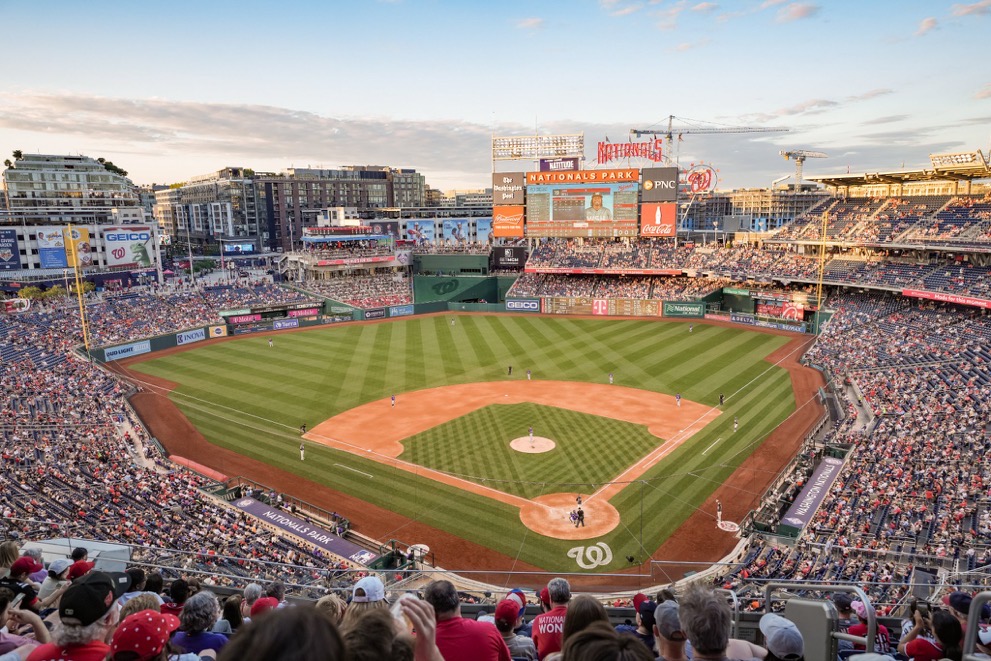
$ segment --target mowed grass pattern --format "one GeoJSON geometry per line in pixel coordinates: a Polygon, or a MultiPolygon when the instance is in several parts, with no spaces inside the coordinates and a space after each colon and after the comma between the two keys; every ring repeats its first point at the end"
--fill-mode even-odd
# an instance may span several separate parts
{"type": "MultiPolygon", "coordinates": [[[[535,378],[605,383],[612,371],[618,384],[671,394],[715,406],[721,391],[727,398],[723,415],[612,500],[624,522],[601,540],[611,545],[615,560],[606,570],[623,567],[626,554],[642,558],[657,547],[796,407],[787,372],[762,360],[790,338],[698,323],[690,334],[687,324],[623,319],[593,320],[561,317],[485,315],[458,316],[453,327],[448,316],[440,315],[363,325],[351,324],[275,336],[275,347],[269,348],[264,337],[247,337],[148,361],[131,367],[181,384],[171,397],[209,441],[460,536],[553,572],[579,569],[566,552],[575,544],[531,534],[520,522],[516,508],[357,456],[321,447],[309,447],[305,464],[298,461],[298,427],[305,422],[309,427],[360,404],[417,389],[461,383],[506,380],[507,365],[514,365],[514,379],[523,379],[529,367],[535,378]],[[739,416],[741,430],[733,434],[732,416],[739,416]]],[[[617,457],[628,464],[638,459],[616,451],[617,457]]],[[[563,482],[579,481],[562,469],[563,482]]]]}
{"type": "Polygon", "coordinates": [[[572,491],[590,494],[662,443],[643,426],[559,408],[528,403],[513,405],[491,405],[406,439],[403,443],[407,449],[400,459],[457,475],[492,488],[529,499],[545,494],[572,491]],[[532,423],[535,436],[544,436],[555,441],[556,447],[549,452],[529,454],[513,450],[509,445],[514,438],[526,437],[532,423]]]}

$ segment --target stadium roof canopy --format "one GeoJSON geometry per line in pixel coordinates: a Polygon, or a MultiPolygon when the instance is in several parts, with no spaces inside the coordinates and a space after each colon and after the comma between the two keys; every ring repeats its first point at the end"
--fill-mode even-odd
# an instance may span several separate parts
{"type": "Polygon", "coordinates": [[[972,152],[945,154],[931,154],[930,158],[932,165],[932,169],[894,171],[886,172],[869,172],[854,174],[825,175],[817,177],[806,177],[806,179],[831,187],[846,188],[876,184],[904,184],[912,182],[937,181],[972,181],[991,178],[991,167],[980,150],[972,152]]]}

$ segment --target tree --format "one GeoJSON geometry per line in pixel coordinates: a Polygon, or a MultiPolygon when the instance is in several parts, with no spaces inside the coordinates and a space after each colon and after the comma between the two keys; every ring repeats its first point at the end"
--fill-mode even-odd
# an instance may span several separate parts
{"type": "Polygon", "coordinates": [[[14,150],[12,153],[13,158],[16,160],[20,160],[22,157],[22,151],[20,150],[14,150]]]}
{"type": "Polygon", "coordinates": [[[33,286],[28,286],[20,290],[19,295],[22,298],[34,300],[40,299],[43,293],[39,287],[33,286]]]}
{"type": "Polygon", "coordinates": [[[4,163],[5,167],[9,168],[12,167],[13,164],[11,160],[9,159],[5,159],[4,163]]]}
{"type": "Polygon", "coordinates": [[[66,289],[60,285],[54,285],[44,292],[41,297],[46,300],[52,300],[65,297],[67,294],[66,289]]]}

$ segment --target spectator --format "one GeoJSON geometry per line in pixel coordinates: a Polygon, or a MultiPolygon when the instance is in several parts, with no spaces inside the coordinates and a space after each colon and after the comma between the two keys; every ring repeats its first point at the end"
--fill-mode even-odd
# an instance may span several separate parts
{"type": "Polygon", "coordinates": [[[278,601],[274,598],[265,596],[256,599],[250,611],[248,620],[254,619],[272,611],[278,609],[278,601]]]}
{"type": "Polygon", "coordinates": [[[795,624],[782,616],[772,613],[767,613],[760,620],[759,627],[765,638],[765,644],[768,654],[765,658],[769,661],[802,661],[804,657],[804,641],[801,633],[795,624]]]}
{"type": "MultiPolygon", "coordinates": [[[[38,600],[38,593],[34,584],[29,581],[28,575],[36,571],[39,565],[31,558],[27,556],[20,556],[10,567],[8,576],[0,579],[0,588],[7,588],[16,595],[20,594],[24,595],[21,607],[25,609],[37,611],[41,606],[38,600]]],[[[57,597],[50,597],[50,601],[54,601],[57,597]]]]}
{"type": "Polygon", "coordinates": [[[104,659],[111,650],[104,642],[117,622],[119,605],[115,601],[130,588],[130,576],[122,573],[89,572],[75,581],[62,596],[59,606],[59,621],[54,628],[53,637],[54,641],[40,646],[31,653],[27,661],[84,661],[90,659],[104,659]]]}
{"type": "Polygon", "coordinates": [[[315,606],[317,610],[325,614],[335,625],[340,626],[342,622],[347,604],[336,594],[332,593],[322,597],[316,602],[315,606]]]}
{"type": "MultiPolygon", "coordinates": [[[[868,630],[868,618],[866,605],[857,599],[852,602],[852,608],[857,617],[859,622],[849,627],[848,633],[855,636],[866,637],[868,630]]],[[[874,653],[887,654],[891,653],[891,639],[890,634],[886,626],[878,622],[874,648],[874,653]]],[[[854,643],[854,649],[861,650],[867,649],[864,645],[858,643],[854,643]]]]}
{"type": "Polygon", "coordinates": [[[180,578],[173,581],[169,588],[170,601],[163,603],[160,610],[163,613],[179,616],[189,596],[189,584],[185,580],[180,578]]]}
{"type": "Polygon", "coordinates": [[[0,543],[0,579],[9,576],[11,565],[20,557],[20,548],[18,543],[12,540],[8,540],[0,543]]]}
{"type": "Polygon", "coordinates": [[[205,650],[219,651],[227,644],[227,636],[210,631],[218,620],[220,613],[220,605],[215,595],[208,591],[199,591],[187,600],[179,616],[182,629],[172,637],[172,641],[175,646],[192,653],[198,654],[205,650]]]}
{"type": "Polygon", "coordinates": [[[157,595],[147,592],[143,592],[128,601],[121,609],[119,615],[119,619],[122,620],[136,613],[146,610],[158,610],[160,613],[160,605],[157,595]]]}
{"type": "Polygon", "coordinates": [[[82,547],[77,547],[72,552],[71,557],[73,563],[69,570],[68,579],[74,580],[84,575],[90,571],[95,567],[95,562],[88,561],[88,550],[82,547]]]}
{"type": "Polygon", "coordinates": [[[378,609],[389,609],[389,603],[386,597],[382,581],[376,576],[367,576],[357,581],[352,590],[352,599],[345,613],[342,623],[342,631],[346,632],[364,611],[378,609]]]}
{"type": "Polygon", "coordinates": [[[243,623],[242,609],[243,596],[235,594],[227,597],[223,602],[222,617],[217,623],[214,628],[214,632],[229,634],[235,633],[243,623]]]}
{"type": "MultiPolygon", "coordinates": [[[[395,619],[389,611],[381,609],[364,611],[343,637],[351,661],[379,661],[383,660],[400,661],[412,661],[414,654],[412,637],[407,634],[397,635],[395,619]]],[[[328,622],[325,626],[331,626],[328,622]]]]}
{"type": "MultiPolygon", "coordinates": [[[[657,604],[641,594],[634,597],[635,617],[635,626],[627,625],[620,625],[616,627],[617,631],[621,633],[628,633],[640,639],[649,649],[654,650],[654,643],[653,628],[655,623],[654,614],[657,604]]],[[[569,608],[569,612],[574,606],[574,602],[569,608]]]]}
{"type": "Polygon", "coordinates": [[[532,637],[541,659],[554,652],[561,651],[565,618],[571,597],[570,585],[566,579],[558,577],[550,580],[546,588],[548,610],[535,617],[532,624],[532,637]]]}
{"type": "Polygon", "coordinates": [[[286,606],[285,597],[285,584],[280,581],[273,581],[268,587],[266,591],[267,596],[275,599],[279,603],[278,608],[282,608],[286,606]]]}
{"type": "Polygon", "coordinates": [[[292,608],[274,609],[264,617],[247,623],[242,629],[219,654],[218,661],[241,661],[247,659],[263,659],[267,661],[296,661],[302,659],[324,659],[328,661],[345,661],[348,657],[342,637],[338,630],[325,616],[308,605],[292,608]]]}
{"type": "Polygon", "coordinates": [[[472,620],[461,617],[459,600],[456,588],[450,581],[440,580],[429,583],[424,590],[424,600],[433,607],[437,624],[436,633],[436,643],[445,661],[474,660],[492,660],[509,661],[510,657],[509,650],[498,630],[491,624],[472,620]]]}
{"type": "Polygon", "coordinates": [[[701,661],[725,659],[731,624],[731,613],[725,600],[721,597],[697,584],[692,584],[679,602],[679,618],[694,652],[693,658],[701,661]]]}
{"type": "Polygon", "coordinates": [[[250,583],[243,589],[242,615],[246,618],[250,616],[251,609],[257,599],[261,597],[264,593],[262,586],[256,583],[250,583]]]}
{"type": "Polygon", "coordinates": [[[114,632],[111,641],[111,661],[168,661],[167,650],[170,636],[180,625],[179,619],[171,615],[163,614],[156,610],[150,609],[135,613],[122,620],[114,632]]]}
{"type": "MultiPolygon", "coordinates": [[[[147,584],[147,576],[142,568],[133,567],[128,569],[126,573],[130,574],[132,581],[132,586],[131,591],[122,596],[120,600],[121,606],[126,605],[128,601],[141,594],[145,593],[147,584]]],[[[160,596],[153,593],[160,607],[163,601],[160,596]]]]}
{"type": "Polygon", "coordinates": [[[562,661],[601,661],[607,659],[613,659],[627,661],[654,661],[654,656],[637,639],[631,636],[621,634],[607,623],[596,622],[569,638],[563,649],[562,661]]]}
{"type": "Polygon", "coordinates": [[[39,584],[44,581],[48,574],[48,573],[44,566],[42,550],[37,547],[30,547],[23,550],[23,555],[32,559],[39,569],[28,577],[31,582],[39,584]]]}
{"type": "Polygon", "coordinates": [[[32,646],[49,642],[50,638],[48,630],[38,615],[28,610],[11,608],[11,603],[16,595],[6,588],[0,588],[0,625],[4,625],[0,630],[0,654],[5,654],[23,646],[32,646]],[[19,625],[30,625],[34,632],[35,639],[7,633],[6,628],[8,618],[19,625]]]}
{"type": "Polygon", "coordinates": [[[529,661],[536,661],[537,653],[532,639],[526,636],[516,634],[515,629],[520,625],[522,618],[520,606],[517,600],[507,598],[499,602],[495,610],[495,625],[506,644],[513,659],[525,659],[529,661]]]}
{"type": "Polygon", "coordinates": [[[950,613],[960,622],[962,630],[966,633],[967,621],[972,601],[971,595],[961,591],[954,591],[943,597],[943,601],[944,605],[948,606],[950,613]]]}
{"type": "Polygon", "coordinates": [[[43,581],[38,592],[39,599],[46,600],[57,592],[61,594],[71,583],[68,578],[68,573],[71,563],[68,559],[60,558],[51,562],[48,569],[47,576],[43,581]]]}
{"type": "Polygon", "coordinates": [[[671,598],[658,604],[655,610],[655,623],[653,629],[654,636],[657,643],[658,661],[683,661],[687,658],[685,654],[685,648],[687,637],[679,620],[679,604],[671,598]]]}

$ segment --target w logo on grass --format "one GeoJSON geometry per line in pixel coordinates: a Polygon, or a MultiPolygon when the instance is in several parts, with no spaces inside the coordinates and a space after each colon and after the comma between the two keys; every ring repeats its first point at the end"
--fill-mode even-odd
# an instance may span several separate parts
{"type": "Polygon", "coordinates": [[[607,565],[612,562],[613,556],[612,552],[609,546],[605,542],[600,542],[596,544],[588,547],[582,546],[573,547],[567,552],[567,556],[574,558],[580,568],[588,570],[607,565]]]}

